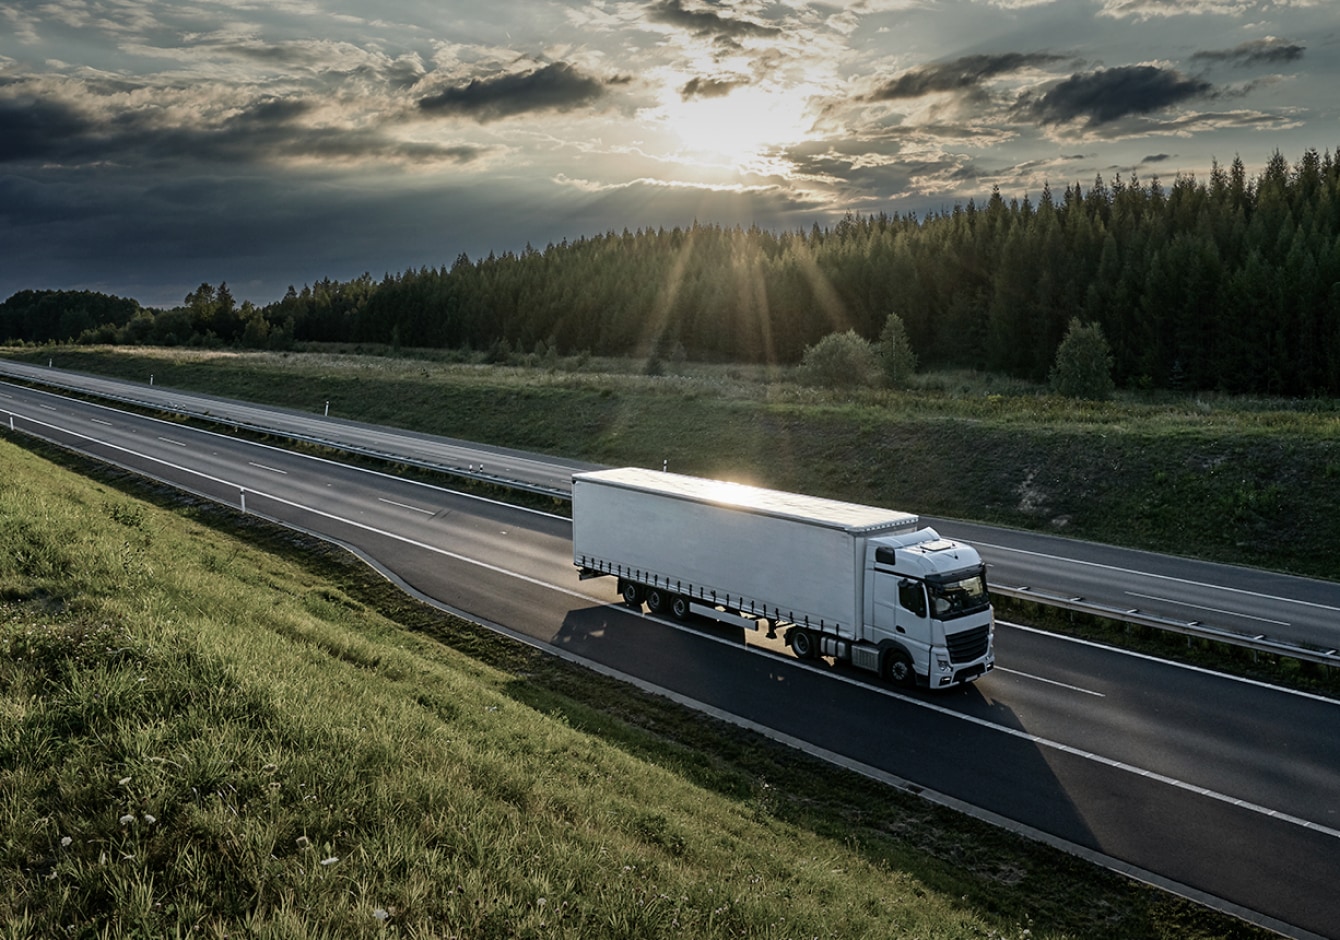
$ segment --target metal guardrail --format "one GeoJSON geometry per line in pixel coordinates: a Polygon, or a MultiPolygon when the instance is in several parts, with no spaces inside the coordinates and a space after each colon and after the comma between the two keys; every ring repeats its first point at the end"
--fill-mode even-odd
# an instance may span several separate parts
{"type": "Polygon", "coordinates": [[[1068,597],[1037,591],[1028,587],[1006,587],[991,585],[990,589],[992,593],[1066,610],[1242,647],[1256,651],[1323,665],[1340,667],[1340,651],[1333,649],[1321,650],[1273,640],[1264,634],[1250,635],[1213,627],[1198,621],[1185,622],[1163,617],[1133,608],[1118,608],[1091,602],[1082,597],[1068,597]]]}
{"type": "Polygon", "coordinates": [[[225,415],[191,409],[180,403],[152,401],[133,397],[93,391],[68,383],[23,375],[10,375],[23,381],[30,381],[106,400],[149,410],[170,413],[269,436],[276,436],[358,455],[433,471],[475,481],[562,499],[571,499],[568,491],[484,472],[482,462],[477,471],[473,465],[465,467],[443,464],[365,447],[350,443],[242,421],[225,415]]]}
{"type": "MultiPolygon", "coordinates": [[[[1084,597],[1069,597],[1038,591],[1029,587],[1010,587],[991,585],[992,593],[1074,612],[1181,634],[1320,665],[1340,667],[1340,650],[1305,647],[1273,640],[1264,634],[1250,635],[1213,627],[1198,621],[1180,621],[1148,613],[1135,608],[1119,608],[1087,601],[1084,597]]],[[[471,480],[565,500],[571,500],[570,492],[484,472],[482,468],[452,466],[358,446],[353,444],[235,420],[222,415],[196,411],[178,404],[157,402],[91,391],[57,381],[28,379],[25,375],[16,377],[146,409],[169,412],[192,418],[272,436],[276,436],[372,458],[416,467],[471,480]]]]}

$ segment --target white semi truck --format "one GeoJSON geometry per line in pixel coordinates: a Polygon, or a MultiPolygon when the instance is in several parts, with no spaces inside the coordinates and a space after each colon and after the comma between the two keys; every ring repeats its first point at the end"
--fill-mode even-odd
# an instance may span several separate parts
{"type": "Polygon", "coordinates": [[[828,656],[878,673],[900,686],[942,688],[976,679],[994,667],[994,621],[982,560],[974,548],[940,537],[933,529],[920,527],[917,516],[885,509],[640,468],[622,468],[575,474],[572,489],[574,563],[583,579],[612,575],[625,604],[682,619],[697,614],[757,629],[766,622],[770,636],[780,629],[797,658],[828,656]]]}

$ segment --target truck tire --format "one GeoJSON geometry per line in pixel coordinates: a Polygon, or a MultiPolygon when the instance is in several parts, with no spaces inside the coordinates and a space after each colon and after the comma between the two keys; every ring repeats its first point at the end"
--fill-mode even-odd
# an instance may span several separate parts
{"type": "Polygon", "coordinates": [[[911,657],[904,650],[894,650],[886,655],[884,663],[884,674],[886,679],[898,687],[905,689],[912,689],[916,687],[916,674],[911,657]]]}
{"type": "Polygon", "coordinates": [[[645,592],[645,599],[647,607],[650,613],[655,614],[661,614],[665,612],[668,606],[668,594],[662,589],[654,587],[648,587],[645,592]]]}
{"type": "Polygon", "coordinates": [[[803,660],[811,660],[817,658],[818,648],[817,641],[811,633],[803,629],[795,629],[787,636],[793,651],[797,658],[803,660]]]}
{"type": "Polygon", "coordinates": [[[643,592],[641,586],[635,582],[627,580],[623,580],[620,584],[620,591],[624,604],[628,607],[637,610],[641,609],[643,597],[643,592]]]}
{"type": "Polygon", "coordinates": [[[670,614],[675,620],[682,621],[688,620],[691,614],[690,604],[690,600],[687,596],[681,595],[676,595],[671,598],[669,606],[670,614]]]}

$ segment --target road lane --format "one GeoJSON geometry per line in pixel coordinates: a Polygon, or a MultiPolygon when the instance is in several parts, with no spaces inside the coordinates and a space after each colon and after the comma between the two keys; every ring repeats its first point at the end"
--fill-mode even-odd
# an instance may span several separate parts
{"type": "MultiPolygon", "coordinates": [[[[617,608],[609,579],[579,583],[572,571],[566,521],[221,436],[180,428],[171,432],[139,419],[113,419],[117,451],[84,439],[71,439],[157,474],[231,496],[240,486],[254,487],[248,508],[359,547],[425,595],[731,714],[1082,846],[1322,934],[1340,919],[1326,882],[1340,864],[1333,798],[1340,790],[1336,705],[1042,635],[1001,627],[1000,664],[1007,672],[950,694],[907,698],[861,675],[829,666],[811,668],[746,644],[742,633],[677,628],[617,608]],[[387,504],[384,500],[433,510],[432,516],[387,504]],[[282,475],[256,469],[258,462],[288,471],[282,475]]],[[[84,416],[79,434],[109,431],[84,416]]],[[[52,413],[37,407],[28,419],[53,424],[52,413]]]]}
{"type": "Polygon", "coordinates": [[[948,520],[925,520],[947,535],[976,546],[989,566],[989,580],[998,587],[1027,588],[1040,595],[1075,598],[1119,610],[1137,610],[1174,621],[1200,623],[1247,636],[1262,636],[1324,650],[1340,647],[1340,584],[1170,555],[1138,551],[1059,537],[948,520]]]}

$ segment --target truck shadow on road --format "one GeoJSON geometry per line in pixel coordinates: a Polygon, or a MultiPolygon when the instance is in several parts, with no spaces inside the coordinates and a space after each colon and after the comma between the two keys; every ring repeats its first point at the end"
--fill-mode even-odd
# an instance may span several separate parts
{"type": "Polygon", "coordinates": [[[908,794],[947,797],[946,803],[980,809],[994,823],[1018,830],[1034,829],[1075,844],[1098,848],[1081,809],[1051,767],[1048,750],[1029,735],[1024,719],[994,694],[991,674],[971,684],[940,692],[901,692],[868,672],[826,660],[802,664],[783,649],[761,648],[752,632],[697,619],[682,623],[663,621],[612,604],[570,609],[552,640],[553,646],[629,677],[693,710],[682,720],[700,726],[705,714],[733,724],[729,737],[752,732],[809,754],[839,774],[855,768],[893,786],[882,789],[886,800],[908,794]]]}

